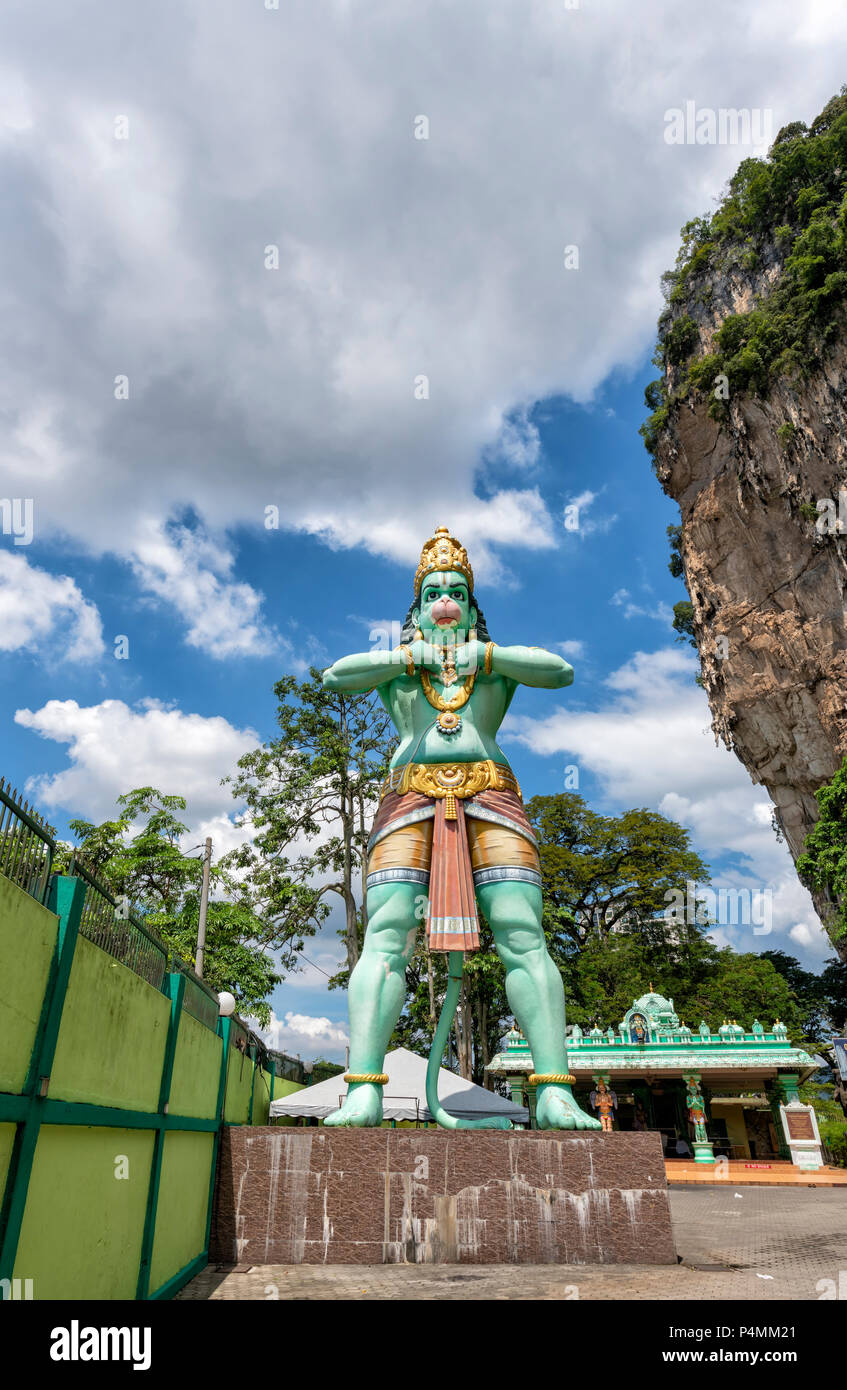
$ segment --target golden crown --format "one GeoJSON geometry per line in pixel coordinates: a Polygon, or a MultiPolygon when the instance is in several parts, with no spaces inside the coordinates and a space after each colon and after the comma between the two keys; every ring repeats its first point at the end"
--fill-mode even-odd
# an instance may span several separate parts
{"type": "Polygon", "coordinates": [[[448,526],[439,526],[432,537],[423,546],[419,565],[415,575],[415,594],[418,596],[423,579],[427,574],[438,571],[459,572],[465,575],[472,593],[474,583],[472,571],[465,548],[450,534],[448,526]]]}

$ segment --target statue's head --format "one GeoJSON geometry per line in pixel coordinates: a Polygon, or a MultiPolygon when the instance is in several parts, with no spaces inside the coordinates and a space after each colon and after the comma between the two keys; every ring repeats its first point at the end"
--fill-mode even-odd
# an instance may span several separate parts
{"type": "Polygon", "coordinates": [[[475,629],[478,638],[483,641],[490,640],[482,613],[477,604],[473,592],[473,574],[465,548],[449,533],[449,528],[442,526],[437,528],[433,537],[424,544],[415,578],[415,596],[406,618],[401,636],[401,642],[411,641],[418,628],[427,642],[467,641],[469,633],[475,629]]]}

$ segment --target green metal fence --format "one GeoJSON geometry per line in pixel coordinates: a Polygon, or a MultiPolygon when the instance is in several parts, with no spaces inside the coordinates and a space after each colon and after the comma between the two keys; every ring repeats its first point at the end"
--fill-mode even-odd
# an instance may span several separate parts
{"type": "Polygon", "coordinates": [[[170,968],[184,976],[186,982],[182,1007],[188,1013],[213,1031],[217,1030],[220,1013],[218,996],[192,969],[189,965],[177,956],[171,955],[170,968]]]}
{"type": "Polygon", "coordinates": [[[159,937],[142,923],[138,915],[120,904],[94,870],[82,857],[75,853],[71,857],[69,875],[81,878],[86,886],[80,933],[132,970],[158,990],[162,990],[168,973],[168,950],[159,937]]]}
{"type": "Polygon", "coordinates": [[[56,845],[55,832],[29,804],[23,801],[4,779],[0,779],[0,872],[43,905],[47,901],[53,857],[56,845]]]}

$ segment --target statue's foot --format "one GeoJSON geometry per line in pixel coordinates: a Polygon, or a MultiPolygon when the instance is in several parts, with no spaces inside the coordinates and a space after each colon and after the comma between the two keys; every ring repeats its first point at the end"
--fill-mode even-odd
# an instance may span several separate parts
{"type": "Polygon", "coordinates": [[[323,1124],[327,1126],[370,1127],[379,1127],[382,1122],[382,1086],[371,1083],[358,1083],[349,1086],[347,1095],[341,1108],[323,1119],[323,1124]]]}
{"type": "Polygon", "coordinates": [[[601,1122],[583,1112],[575,1100],[568,1085],[548,1084],[538,1088],[538,1096],[536,1106],[536,1124],[538,1129],[591,1130],[601,1130],[601,1122]]]}

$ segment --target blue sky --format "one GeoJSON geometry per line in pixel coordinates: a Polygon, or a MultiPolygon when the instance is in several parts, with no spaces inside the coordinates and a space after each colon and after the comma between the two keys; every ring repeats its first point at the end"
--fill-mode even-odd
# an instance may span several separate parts
{"type": "MultiPolygon", "coordinates": [[[[156,0],[131,17],[100,0],[83,0],[73,14],[56,5],[47,42],[35,14],[12,5],[0,21],[0,170],[9,194],[0,213],[0,261],[7,349],[0,379],[0,497],[33,500],[32,543],[0,534],[0,771],[29,794],[62,834],[70,817],[106,818],[119,793],[146,782],[188,796],[192,843],[211,833],[217,854],[234,844],[233,803],[220,783],[243,751],[274,733],[274,680],[367,646],[370,625],[404,617],[421,542],[445,521],[468,547],[491,634],[567,651],[577,678],[565,693],[521,692],[501,738],[527,795],[561,790],[566,765],[578,766],[581,792],[600,810],[650,805],[685,823],[720,883],[771,896],[770,932],[725,924],[716,935],[741,949],[784,948],[817,968],[829,953],[810,904],[770,826],[767,798],[726,750],[715,748],[692,653],[674,641],[669,611],[685,590],[668,574],[666,528],[678,515],[655,481],[638,434],[660,300],[659,276],[674,260],[680,225],[710,207],[741,157],[762,149],[667,144],[667,113],[688,103],[768,111],[772,134],[788,120],[810,119],[841,84],[839,37],[847,37],[847,18],[838,4],[716,0],[707,22],[683,26],[673,1],[584,0],[575,9],[538,0],[442,0],[404,9],[393,0],[291,0],[278,11],[156,0]],[[579,529],[565,528],[564,507],[577,503],[579,529]],[[279,507],[279,529],[265,529],[267,507],[279,507]],[[114,658],[117,637],[129,639],[128,660],[114,658]]],[[[312,965],[275,991],[273,1041],[302,1055],[343,1053],[345,1001],[312,965]]],[[[311,960],[331,971],[339,948],[330,930],[309,946],[311,960]]]]}

